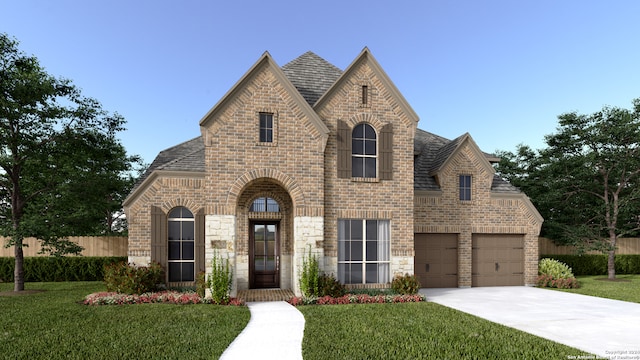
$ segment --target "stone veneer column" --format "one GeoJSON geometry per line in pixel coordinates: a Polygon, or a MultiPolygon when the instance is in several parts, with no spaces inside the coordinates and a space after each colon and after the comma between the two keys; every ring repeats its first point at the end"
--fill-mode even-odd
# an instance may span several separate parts
{"type": "Polygon", "coordinates": [[[320,267],[320,271],[324,271],[324,250],[323,246],[324,236],[324,217],[299,216],[294,218],[294,243],[293,266],[293,290],[297,297],[302,295],[300,289],[299,278],[302,271],[303,258],[308,255],[310,246],[311,253],[317,257],[320,267]]]}
{"type": "Polygon", "coordinates": [[[243,265],[241,261],[236,257],[235,242],[236,216],[232,215],[206,215],[205,220],[205,255],[206,273],[208,277],[211,273],[211,261],[216,253],[224,259],[229,259],[232,268],[233,280],[231,295],[233,297],[237,296],[238,283],[244,281],[248,283],[248,267],[243,265]]]}
{"type": "Polygon", "coordinates": [[[407,274],[414,275],[414,256],[391,256],[391,269],[390,280],[392,281],[397,274],[401,276],[407,274]]]}

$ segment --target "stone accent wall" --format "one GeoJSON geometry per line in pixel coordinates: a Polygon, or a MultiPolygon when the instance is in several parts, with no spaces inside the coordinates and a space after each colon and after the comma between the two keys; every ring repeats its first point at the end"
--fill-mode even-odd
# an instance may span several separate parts
{"type": "MultiPolygon", "coordinates": [[[[326,100],[316,109],[331,131],[325,152],[324,163],[325,220],[324,245],[326,271],[337,275],[337,260],[338,252],[337,235],[338,219],[390,219],[391,258],[412,258],[414,254],[413,235],[413,209],[409,206],[413,201],[413,148],[416,123],[403,112],[396,96],[383,80],[384,75],[379,73],[368,59],[364,59],[345,74],[339,88],[327,95],[326,100]],[[393,175],[391,180],[352,178],[338,178],[337,167],[338,160],[337,137],[338,121],[346,122],[351,130],[360,123],[367,123],[375,128],[379,147],[381,127],[391,123],[393,130],[393,175]],[[367,104],[362,103],[362,86],[367,86],[368,94],[367,104]]],[[[409,265],[392,262],[390,275],[406,271],[412,273],[413,264],[409,265]]]]}
{"type": "Polygon", "coordinates": [[[324,243],[324,217],[294,217],[294,234],[295,244],[293,262],[292,266],[293,272],[293,291],[297,296],[301,296],[299,280],[302,270],[303,259],[308,255],[310,250],[312,255],[317,257],[319,261],[319,266],[321,271],[325,271],[323,261],[325,253],[323,245],[324,243]]]}
{"type": "MultiPolygon", "coordinates": [[[[232,215],[205,215],[205,252],[206,272],[207,276],[212,273],[211,262],[213,258],[216,254],[223,259],[229,259],[234,271],[232,291],[232,297],[236,294],[238,287],[238,282],[242,282],[244,278],[240,276],[243,272],[244,268],[243,264],[239,263],[235,243],[236,238],[235,233],[236,218],[232,215]]],[[[248,268],[245,272],[247,273],[246,278],[248,282],[248,268]]]]}

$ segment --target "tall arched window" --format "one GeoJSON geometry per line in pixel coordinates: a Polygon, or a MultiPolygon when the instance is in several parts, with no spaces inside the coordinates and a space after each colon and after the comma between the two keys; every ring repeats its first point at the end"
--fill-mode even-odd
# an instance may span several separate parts
{"type": "Polygon", "coordinates": [[[168,274],[169,282],[189,282],[195,280],[195,221],[194,216],[191,211],[184,207],[176,207],[168,214],[168,274]]]}
{"type": "Polygon", "coordinates": [[[359,124],[353,129],[352,136],[352,177],[375,178],[377,174],[376,170],[377,152],[376,132],[372,126],[368,124],[359,124]]]}

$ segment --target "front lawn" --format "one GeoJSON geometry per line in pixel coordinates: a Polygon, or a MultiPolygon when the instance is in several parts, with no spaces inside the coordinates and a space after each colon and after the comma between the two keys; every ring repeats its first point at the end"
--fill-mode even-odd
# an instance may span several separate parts
{"type": "MultiPolygon", "coordinates": [[[[250,316],[248,308],[234,306],[151,304],[133,305],[87,306],[79,303],[90,293],[106,290],[102,282],[62,282],[58,283],[26,283],[25,290],[46,290],[38,293],[13,296],[0,296],[0,349],[3,357],[15,359],[129,359],[210,359],[219,357],[246,325],[250,316]]],[[[1,283],[0,292],[12,290],[13,284],[1,283]]]]}
{"type": "Polygon", "coordinates": [[[313,306],[299,306],[298,309],[304,314],[306,322],[303,343],[303,356],[305,360],[324,359],[566,359],[570,356],[585,355],[581,351],[433,303],[345,305],[313,306]]]}
{"type": "Polygon", "coordinates": [[[608,281],[604,275],[598,275],[596,276],[578,276],[577,278],[581,286],[579,289],[567,289],[559,290],[568,292],[618,300],[640,303],[640,275],[617,275],[615,281],[608,281]]]}

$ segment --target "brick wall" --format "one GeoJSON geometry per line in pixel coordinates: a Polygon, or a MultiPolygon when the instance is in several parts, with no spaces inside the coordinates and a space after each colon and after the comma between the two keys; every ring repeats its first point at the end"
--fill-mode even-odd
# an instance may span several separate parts
{"type": "Polygon", "coordinates": [[[466,141],[437,175],[442,192],[417,192],[414,205],[415,221],[414,233],[457,233],[459,241],[458,248],[458,276],[459,286],[471,286],[472,246],[472,234],[523,234],[525,245],[525,284],[534,284],[537,271],[538,235],[542,224],[524,195],[504,194],[490,192],[493,175],[488,164],[482,164],[479,160],[482,154],[472,141],[466,141]],[[472,201],[459,201],[459,178],[461,174],[472,176],[472,201]]]}
{"type": "MultiPolygon", "coordinates": [[[[324,163],[325,184],[324,188],[325,216],[325,255],[331,258],[337,258],[337,220],[343,218],[389,219],[391,227],[391,258],[413,256],[413,176],[413,146],[416,123],[400,110],[398,100],[387,87],[371,63],[366,59],[353,67],[347,76],[343,76],[341,85],[330,94],[317,110],[331,131],[326,148],[324,163]],[[378,134],[384,125],[391,123],[393,127],[393,180],[338,178],[337,169],[337,121],[346,122],[351,129],[360,123],[365,122],[373,126],[378,134]],[[368,92],[367,104],[362,104],[362,86],[367,86],[368,92]]],[[[413,263],[408,266],[398,259],[391,273],[413,272],[413,263]]],[[[336,267],[338,262],[334,259],[325,259],[327,267],[336,267]]],[[[326,269],[337,274],[337,268],[326,269]]]]}

